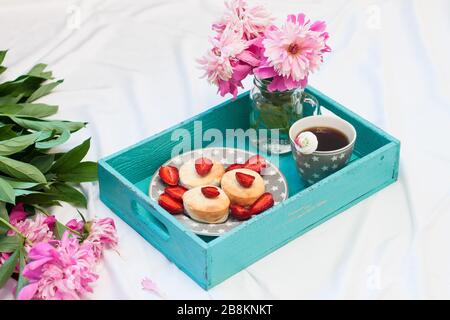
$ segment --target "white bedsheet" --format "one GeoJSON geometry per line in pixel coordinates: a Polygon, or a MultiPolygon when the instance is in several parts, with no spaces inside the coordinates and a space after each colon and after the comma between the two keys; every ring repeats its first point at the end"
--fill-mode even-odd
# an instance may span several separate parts
{"type": "MultiPolygon", "coordinates": [[[[117,251],[108,251],[99,269],[100,278],[95,285],[91,299],[160,299],[158,295],[141,289],[141,280],[146,276],[156,282],[164,298],[210,298],[214,299],[243,298],[370,298],[450,298],[450,63],[450,2],[446,0],[344,1],[263,1],[280,19],[289,13],[304,12],[313,19],[323,19],[328,22],[333,52],[327,58],[320,72],[309,79],[312,85],[399,138],[402,143],[399,181],[264,258],[208,292],[203,290],[99,201],[97,184],[87,184],[82,187],[89,197],[88,217],[115,217],[120,241],[117,251]]],[[[167,1],[136,0],[130,1],[108,0],[0,0],[0,47],[10,49],[5,64],[11,68],[6,74],[9,79],[29,69],[34,63],[45,62],[65,83],[43,101],[60,105],[59,118],[88,121],[90,125],[82,133],[75,135],[66,147],[79,143],[87,136],[93,137],[89,158],[95,160],[119,150],[224,100],[200,76],[194,60],[206,50],[210,24],[222,9],[222,1],[201,0],[167,1]]],[[[65,221],[77,213],[67,206],[55,211],[65,221]]],[[[0,291],[0,298],[9,299],[14,282],[10,281],[7,288],[0,291]]]]}

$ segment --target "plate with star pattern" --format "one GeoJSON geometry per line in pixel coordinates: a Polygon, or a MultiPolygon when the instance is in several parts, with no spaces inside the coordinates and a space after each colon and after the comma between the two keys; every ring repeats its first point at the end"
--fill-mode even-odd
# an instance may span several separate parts
{"type": "MultiPolygon", "coordinates": [[[[171,165],[180,168],[182,164],[192,159],[196,159],[200,157],[205,157],[222,163],[225,168],[231,164],[236,163],[244,163],[247,159],[256,154],[240,149],[219,147],[194,150],[178,155],[163,164],[163,166],[171,165]]],[[[210,224],[197,221],[186,214],[173,215],[176,219],[188,229],[197,234],[207,236],[219,236],[229,231],[246,221],[241,221],[236,219],[230,215],[224,223],[216,224],[210,224]]],[[[275,205],[287,199],[288,195],[288,187],[286,179],[277,167],[267,159],[267,167],[261,173],[267,192],[271,192],[274,199],[275,205]]],[[[149,188],[149,196],[157,202],[159,195],[163,193],[166,186],[159,177],[157,171],[152,177],[149,188]]]]}

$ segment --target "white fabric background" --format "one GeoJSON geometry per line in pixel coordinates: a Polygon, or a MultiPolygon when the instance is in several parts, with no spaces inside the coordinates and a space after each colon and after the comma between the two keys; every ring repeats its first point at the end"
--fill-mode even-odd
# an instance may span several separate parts
{"type": "MultiPolygon", "coordinates": [[[[89,197],[88,217],[110,216],[116,219],[120,243],[117,252],[109,251],[99,268],[100,276],[91,299],[159,299],[157,295],[140,289],[142,277],[155,280],[165,298],[210,298],[214,299],[241,298],[370,298],[450,298],[450,130],[450,69],[449,64],[450,2],[446,0],[340,1],[290,1],[263,1],[280,20],[289,13],[305,12],[312,19],[323,19],[328,22],[333,50],[320,72],[309,79],[312,85],[399,138],[402,143],[399,181],[259,261],[208,292],[204,291],[100,202],[97,184],[86,184],[83,188],[89,197]]],[[[0,0],[0,48],[10,48],[5,64],[11,68],[5,75],[10,78],[28,70],[34,63],[45,62],[65,83],[43,101],[60,105],[59,118],[88,121],[90,125],[84,132],[74,136],[66,148],[81,142],[88,135],[94,137],[89,157],[95,160],[119,150],[224,100],[202,79],[194,61],[206,50],[210,24],[222,10],[222,1],[192,0],[187,1],[115,0],[0,0]]],[[[75,216],[75,211],[68,206],[55,211],[63,220],[75,216]]],[[[11,298],[10,289],[13,285],[11,280],[8,288],[0,291],[0,298],[11,298]]]]}

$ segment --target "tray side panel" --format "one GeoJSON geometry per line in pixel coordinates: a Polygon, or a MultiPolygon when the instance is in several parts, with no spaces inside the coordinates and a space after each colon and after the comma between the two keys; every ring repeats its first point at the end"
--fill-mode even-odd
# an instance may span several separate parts
{"type": "Polygon", "coordinates": [[[133,228],[146,240],[173,262],[203,288],[207,288],[206,273],[206,244],[195,235],[185,229],[171,216],[159,212],[160,209],[155,206],[130,184],[118,175],[107,163],[99,161],[99,174],[100,196],[101,200],[114,212],[123,220],[133,228]]]}
{"type": "Polygon", "coordinates": [[[399,144],[392,142],[367,156],[352,163],[338,172],[319,182],[287,201],[259,216],[255,217],[245,226],[245,230],[241,229],[217,239],[211,243],[208,252],[208,288],[214,286],[303,233],[320,224],[393,182],[397,179],[398,166],[399,144]]]}

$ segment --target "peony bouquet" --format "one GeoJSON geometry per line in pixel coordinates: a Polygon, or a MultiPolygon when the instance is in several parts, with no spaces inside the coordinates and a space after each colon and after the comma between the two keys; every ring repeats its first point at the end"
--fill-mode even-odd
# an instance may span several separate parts
{"type": "Polygon", "coordinates": [[[211,40],[212,47],[198,61],[208,81],[218,87],[218,92],[223,96],[229,93],[236,97],[239,87],[243,88],[242,81],[249,75],[255,75],[258,79],[267,81],[269,92],[291,90],[297,88],[304,88],[307,84],[309,75],[318,69],[323,61],[323,55],[331,50],[327,43],[329,36],[326,30],[326,24],[323,20],[313,22],[307,19],[303,13],[289,15],[283,25],[277,26],[273,24],[274,20],[263,6],[250,6],[243,0],[233,0],[226,3],[226,10],[223,16],[212,25],[214,35],[211,40]]]}
{"type": "MultiPolygon", "coordinates": [[[[95,219],[87,222],[82,215],[80,220],[71,220],[65,224],[61,223],[48,210],[64,202],[80,207],[87,207],[87,201],[84,195],[78,190],[79,182],[97,181],[97,162],[83,161],[90,147],[90,139],[66,152],[55,152],[51,148],[61,145],[69,139],[72,133],[83,128],[86,123],[45,119],[57,112],[58,107],[34,101],[51,92],[63,80],[53,81],[51,70],[46,72],[44,64],[38,64],[27,73],[13,80],[0,83],[0,242],[0,289],[11,279],[15,280],[15,294],[18,299],[80,299],[93,290],[92,286],[98,277],[95,271],[105,249],[114,247],[118,241],[114,222],[111,218],[95,219]]],[[[0,51],[0,74],[8,69],[1,65],[6,55],[7,51],[0,51]]]]}

